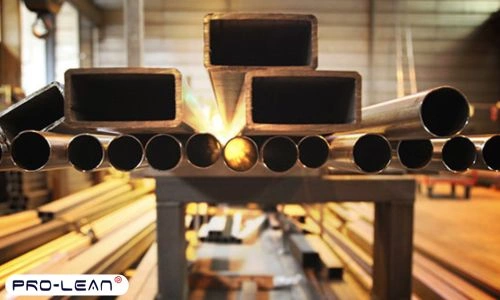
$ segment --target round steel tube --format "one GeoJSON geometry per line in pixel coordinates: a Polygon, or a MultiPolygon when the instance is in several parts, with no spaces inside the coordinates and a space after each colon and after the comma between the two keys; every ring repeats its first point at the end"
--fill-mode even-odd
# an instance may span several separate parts
{"type": "Polygon", "coordinates": [[[476,145],[477,152],[481,154],[481,159],[477,159],[474,168],[479,168],[486,169],[494,171],[500,171],[500,134],[495,135],[480,137],[470,137],[471,141],[476,145]]]}
{"type": "Polygon", "coordinates": [[[194,166],[200,168],[207,168],[211,166],[217,162],[220,157],[222,152],[220,143],[214,135],[207,133],[201,133],[192,135],[187,141],[185,148],[187,160],[194,166]]]}
{"type": "Polygon", "coordinates": [[[433,146],[431,140],[410,140],[402,141],[398,142],[396,150],[396,159],[393,158],[393,160],[397,160],[403,167],[407,169],[414,170],[421,169],[425,167],[431,162],[433,154],[433,146]]]}
{"type": "Polygon", "coordinates": [[[419,139],[437,137],[445,137],[457,134],[465,127],[468,122],[469,116],[469,103],[465,96],[457,89],[450,87],[444,86],[422,92],[393,100],[366,107],[362,109],[362,120],[360,128],[354,132],[367,132],[380,133],[392,140],[398,140],[419,139]]]}
{"type": "Polygon", "coordinates": [[[0,142],[1,155],[0,162],[0,171],[16,170],[20,170],[19,169],[13,162],[11,157],[11,153],[9,147],[6,143],[0,142]]]}
{"type": "Polygon", "coordinates": [[[251,169],[255,166],[258,161],[259,157],[259,153],[257,144],[251,138],[244,136],[237,136],[228,141],[224,147],[223,152],[223,158],[226,166],[232,170],[239,172],[243,172],[247,171],[251,169]]]}
{"type": "Polygon", "coordinates": [[[96,170],[103,167],[107,167],[106,160],[106,150],[110,142],[114,138],[111,136],[105,136],[95,135],[84,133],[76,136],[71,139],[68,146],[68,159],[75,169],[82,172],[87,172],[96,170]]]}
{"type": "Polygon", "coordinates": [[[477,156],[476,148],[473,142],[468,138],[464,136],[458,136],[448,139],[435,139],[431,140],[434,148],[433,157],[429,169],[437,171],[443,170],[447,170],[454,173],[459,173],[467,171],[475,163],[477,156]]]}
{"type": "Polygon", "coordinates": [[[116,169],[122,171],[131,171],[139,167],[143,163],[144,159],[144,149],[140,140],[135,137],[131,135],[121,135],[112,139],[108,146],[107,153],[110,164],[116,169]]]}
{"type": "Polygon", "coordinates": [[[12,142],[11,149],[11,154],[14,164],[20,168],[27,171],[36,171],[69,167],[67,152],[69,142],[73,136],[39,131],[28,130],[22,132],[16,136],[12,142]]]}
{"type": "Polygon", "coordinates": [[[180,141],[172,135],[164,134],[158,134],[150,138],[145,147],[145,152],[146,158],[150,166],[154,169],[161,171],[165,171],[173,169],[178,166],[182,158],[182,145],[180,141]]]}
{"type": "Polygon", "coordinates": [[[330,159],[327,165],[340,169],[357,172],[370,173],[380,173],[391,163],[391,145],[384,136],[376,134],[355,134],[353,135],[346,135],[332,136],[327,138],[330,142],[330,159]]]}
{"type": "Polygon", "coordinates": [[[276,136],[270,138],[265,141],[261,148],[261,158],[265,166],[270,170],[276,172],[285,172],[289,170],[297,163],[298,157],[298,148],[295,142],[291,138],[283,136],[276,136]]]}
{"type": "Polygon", "coordinates": [[[322,136],[316,135],[318,136],[307,136],[301,139],[298,144],[299,156],[299,160],[301,164],[305,167],[310,168],[319,168],[325,164],[328,159],[330,151],[328,141],[322,136]]]}

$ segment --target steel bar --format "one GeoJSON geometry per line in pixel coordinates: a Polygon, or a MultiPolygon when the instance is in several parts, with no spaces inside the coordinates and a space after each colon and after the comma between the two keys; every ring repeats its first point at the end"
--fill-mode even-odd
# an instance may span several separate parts
{"type": "Polygon", "coordinates": [[[9,215],[3,216],[0,217],[0,237],[2,237],[27,228],[41,223],[41,221],[38,217],[38,213],[34,210],[28,210],[26,211],[20,212],[9,215]]]}
{"type": "Polygon", "coordinates": [[[244,134],[261,135],[301,135],[328,134],[334,132],[352,130],[358,127],[361,120],[361,77],[358,72],[340,71],[291,70],[279,68],[251,71],[246,74],[239,100],[239,110],[244,109],[244,116],[235,120],[235,122],[241,122],[244,134]]]}
{"type": "Polygon", "coordinates": [[[154,281],[157,276],[157,274],[153,271],[157,269],[157,263],[158,259],[157,250],[157,246],[156,242],[151,245],[149,249],[141,260],[137,268],[135,273],[130,280],[129,285],[129,289],[126,294],[118,297],[117,300],[126,300],[145,299],[149,299],[153,300],[155,297],[148,298],[144,298],[144,294],[143,289],[148,286],[148,282],[154,281]]]}
{"type": "Polygon", "coordinates": [[[211,166],[216,163],[219,159],[222,151],[220,142],[218,141],[216,137],[211,134],[207,133],[193,134],[186,142],[185,151],[187,159],[193,166],[200,168],[207,168],[211,166]]]}
{"type": "Polygon", "coordinates": [[[86,172],[109,167],[109,163],[106,157],[106,150],[114,136],[95,135],[84,133],[75,136],[70,141],[68,145],[68,159],[71,165],[77,170],[82,172],[86,172]]]}
{"type": "Polygon", "coordinates": [[[127,181],[118,179],[112,179],[114,180],[109,180],[96,185],[89,188],[72,194],[39,207],[38,210],[40,216],[44,219],[52,218],[61,214],[70,209],[76,205],[80,205],[110,191],[115,190],[123,186],[128,186],[127,181]]]}
{"type": "Polygon", "coordinates": [[[137,168],[144,164],[144,147],[139,139],[131,135],[121,135],[112,139],[108,146],[107,151],[108,158],[111,165],[116,169],[122,171],[132,171],[137,168]]]}
{"type": "Polygon", "coordinates": [[[153,191],[153,188],[146,187],[133,189],[129,187],[127,191],[123,189],[114,191],[110,193],[104,199],[104,195],[96,197],[95,199],[68,211],[61,215],[61,218],[69,222],[78,222],[82,225],[87,222],[91,222],[120,208],[153,191]]]}
{"type": "Polygon", "coordinates": [[[204,17],[204,63],[209,73],[219,109],[224,123],[228,125],[232,122],[245,74],[249,70],[267,67],[284,67],[297,70],[306,69],[315,69],[317,65],[317,19],[311,15],[277,14],[227,13],[212,13],[204,17]]]}
{"type": "Polygon", "coordinates": [[[232,170],[239,172],[244,172],[249,170],[253,168],[257,163],[259,159],[259,152],[258,147],[254,140],[248,137],[244,136],[237,136],[228,141],[224,147],[223,152],[223,158],[226,166],[232,170]]]}
{"type": "Polygon", "coordinates": [[[154,233],[154,224],[156,217],[155,211],[151,211],[135,219],[99,241],[86,251],[66,263],[58,265],[57,269],[51,270],[58,274],[82,274],[91,273],[99,268],[100,265],[113,253],[124,247],[126,244],[136,236],[142,233],[149,232],[154,233]]]}
{"type": "Polygon", "coordinates": [[[330,143],[330,158],[327,164],[332,167],[344,170],[368,173],[379,173],[385,169],[391,162],[391,148],[390,144],[384,136],[376,134],[354,134],[350,135],[333,135],[326,138],[330,143]]]}
{"type": "Polygon", "coordinates": [[[54,220],[28,229],[13,235],[10,235],[0,239],[0,263],[4,263],[26,252],[69,232],[71,225],[59,220],[54,220]]]}
{"type": "Polygon", "coordinates": [[[65,120],[70,126],[80,129],[89,129],[102,128],[114,130],[121,132],[166,132],[179,129],[182,122],[182,96],[181,73],[175,69],[139,68],[85,68],[83,69],[70,69],[65,74],[65,120]]]}
{"type": "Polygon", "coordinates": [[[171,135],[165,134],[158,134],[149,139],[145,147],[145,155],[148,162],[151,167],[157,170],[161,171],[165,171],[173,169],[178,166],[181,161],[183,156],[182,149],[182,143],[175,137],[171,135]]]}
{"type": "Polygon", "coordinates": [[[319,235],[307,234],[305,237],[307,241],[314,250],[318,253],[321,260],[321,271],[320,275],[324,278],[333,279],[342,279],[344,271],[344,268],[339,258],[329,247],[319,235]]]}
{"type": "Polygon", "coordinates": [[[324,165],[327,161],[329,156],[329,142],[322,136],[316,135],[314,136],[308,136],[304,137],[300,140],[298,144],[299,158],[300,163],[305,167],[310,168],[319,168],[324,165]]]}
{"type": "Polygon", "coordinates": [[[474,143],[468,138],[464,136],[457,136],[449,139],[433,139],[431,140],[434,150],[431,162],[426,168],[427,170],[440,171],[446,170],[455,173],[459,173],[467,171],[471,167],[472,167],[477,158],[477,152],[474,143]]]}
{"type": "Polygon", "coordinates": [[[431,162],[433,154],[433,146],[431,141],[426,139],[422,140],[410,140],[400,141],[396,143],[395,149],[393,149],[393,155],[390,167],[404,168],[411,170],[416,170],[424,168],[431,162]]]}
{"type": "Polygon", "coordinates": [[[260,156],[263,163],[268,169],[274,172],[285,172],[291,169],[297,163],[298,157],[298,148],[295,142],[291,138],[283,136],[276,136],[270,138],[265,141],[260,150],[260,156]]]}
{"type": "Polygon", "coordinates": [[[24,273],[45,262],[52,255],[57,252],[61,253],[69,246],[71,246],[80,241],[87,239],[88,246],[91,243],[90,236],[85,236],[74,232],[70,232],[34,249],[11,260],[1,265],[0,266],[0,288],[4,288],[5,282],[10,275],[24,273]]]}
{"type": "Polygon", "coordinates": [[[124,185],[103,193],[94,197],[88,201],[81,203],[76,203],[74,205],[63,211],[57,212],[48,212],[40,213],[40,216],[45,219],[58,218],[66,221],[69,223],[75,223],[82,219],[88,217],[87,222],[97,218],[93,216],[96,212],[94,208],[99,207],[103,210],[103,214],[107,213],[102,206],[113,205],[122,198],[130,196],[134,196],[131,185],[124,185]]]}
{"type": "Polygon", "coordinates": [[[64,117],[64,106],[63,87],[59,82],[54,82],[28,96],[23,100],[11,106],[0,113],[0,139],[9,143],[21,132],[27,130],[43,130],[64,117]]]}
{"type": "Polygon", "coordinates": [[[496,134],[497,135],[493,135],[481,137],[470,137],[471,141],[476,145],[476,148],[481,157],[477,159],[475,165],[472,167],[475,168],[486,169],[496,171],[500,171],[500,135],[496,134]]]}
{"type": "Polygon", "coordinates": [[[154,194],[148,194],[146,195],[138,196],[131,202],[93,221],[89,224],[81,227],[80,231],[85,232],[91,231],[98,239],[103,238],[130,221],[150,211],[155,210],[155,202],[156,198],[154,194]]]}
{"type": "Polygon", "coordinates": [[[26,171],[36,171],[58,169],[68,167],[70,166],[67,153],[69,143],[71,139],[70,135],[57,134],[48,132],[44,132],[31,130],[27,130],[22,132],[16,136],[12,142],[11,151],[12,159],[15,165],[26,171]]]}
{"type": "Polygon", "coordinates": [[[469,104],[465,96],[458,90],[452,87],[443,86],[401,98],[366,107],[362,109],[362,121],[360,127],[353,132],[367,132],[384,134],[388,139],[395,140],[421,139],[452,136],[459,133],[468,123],[469,115],[469,104]]]}

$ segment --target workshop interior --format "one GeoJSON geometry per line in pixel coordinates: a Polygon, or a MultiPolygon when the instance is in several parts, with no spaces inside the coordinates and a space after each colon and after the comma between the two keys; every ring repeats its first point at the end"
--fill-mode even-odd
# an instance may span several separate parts
{"type": "Polygon", "coordinates": [[[116,299],[121,300],[222,299],[241,300],[324,299],[500,299],[500,0],[66,0],[0,0],[0,299],[116,299]]]}

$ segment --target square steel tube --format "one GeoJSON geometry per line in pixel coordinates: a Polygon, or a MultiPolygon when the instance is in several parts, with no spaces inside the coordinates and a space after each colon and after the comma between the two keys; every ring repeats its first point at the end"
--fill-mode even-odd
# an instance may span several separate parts
{"type": "Polygon", "coordinates": [[[262,135],[277,134],[298,135],[325,134],[341,130],[355,129],[361,121],[361,77],[358,72],[344,71],[316,71],[312,70],[300,71],[270,69],[249,72],[246,76],[240,97],[240,105],[244,106],[246,123],[243,132],[247,134],[262,135]]]}
{"type": "Polygon", "coordinates": [[[178,70],[171,68],[164,69],[160,68],[87,68],[83,69],[70,69],[65,74],[65,122],[73,128],[84,129],[104,128],[124,132],[169,132],[174,131],[180,127],[182,118],[182,90],[181,75],[178,70]]]}

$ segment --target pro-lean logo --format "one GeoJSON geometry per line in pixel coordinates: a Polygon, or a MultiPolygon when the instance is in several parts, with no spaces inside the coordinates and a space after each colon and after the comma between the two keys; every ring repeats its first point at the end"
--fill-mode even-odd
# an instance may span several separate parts
{"type": "Polygon", "coordinates": [[[24,275],[14,275],[8,278],[5,288],[9,296],[116,296],[125,294],[129,287],[128,281],[124,276],[116,274],[112,275],[58,275],[36,274],[28,274],[24,275]]]}

